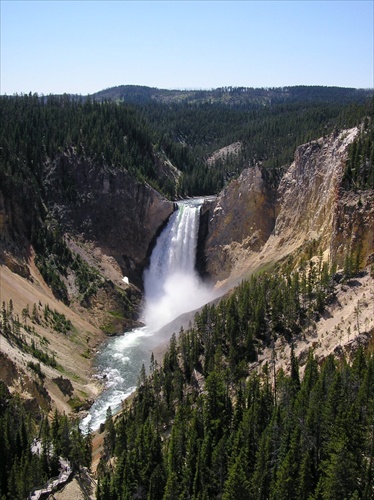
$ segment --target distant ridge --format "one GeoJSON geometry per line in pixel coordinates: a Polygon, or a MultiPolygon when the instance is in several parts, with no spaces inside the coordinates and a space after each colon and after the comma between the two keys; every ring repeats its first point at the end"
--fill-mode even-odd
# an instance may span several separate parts
{"type": "Polygon", "coordinates": [[[102,90],[91,95],[92,99],[100,101],[115,101],[136,104],[144,104],[152,102],[165,103],[183,103],[196,104],[200,103],[223,104],[232,106],[250,104],[268,105],[277,103],[304,102],[314,102],[325,103],[337,102],[341,103],[356,102],[362,102],[374,94],[374,89],[362,89],[322,86],[292,86],[273,88],[234,87],[230,86],[207,90],[180,90],[160,89],[153,87],[133,85],[121,85],[102,90]]]}

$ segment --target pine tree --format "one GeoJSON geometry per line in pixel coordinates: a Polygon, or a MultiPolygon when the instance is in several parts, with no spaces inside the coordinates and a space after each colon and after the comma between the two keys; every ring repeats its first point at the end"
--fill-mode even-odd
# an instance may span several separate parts
{"type": "Polygon", "coordinates": [[[105,427],[104,448],[104,453],[106,457],[110,457],[114,451],[116,442],[116,433],[113,421],[112,411],[110,406],[109,406],[106,413],[105,427]]]}
{"type": "Polygon", "coordinates": [[[246,500],[251,497],[250,488],[250,484],[246,475],[246,460],[243,453],[240,453],[237,457],[236,461],[228,471],[228,478],[226,482],[225,481],[224,492],[222,498],[224,500],[230,500],[234,499],[239,500],[246,500]]]}

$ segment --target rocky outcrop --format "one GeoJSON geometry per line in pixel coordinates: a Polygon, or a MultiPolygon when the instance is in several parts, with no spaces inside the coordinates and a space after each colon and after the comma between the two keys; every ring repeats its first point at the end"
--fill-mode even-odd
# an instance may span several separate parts
{"type": "Polygon", "coordinates": [[[358,254],[352,256],[352,258],[358,258],[360,266],[366,266],[374,263],[374,190],[366,190],[368,191],[346,192],[342,191],[338,198],[334,214],[330,252],[333,259],[339,266],[343,267],[347,253],[353,248],[358,249],[358,254]]]}
{"type": "MultiPolygon", "coordinates": [[[[0,184],[0,264],[5,266],[15,273],[26,279],[30,279],[30,274],[27,262],[29,255],[29,241],[31,226],[30,216],[31,208],[27,209],[27,203],[23,204],[19,202],[19,198],[22,193],[18,193],[14,196],[5,196],[0,184]]],[[[0,289],[1,287],[1,276],[0,278],[0,289]]]]}
{"type": "Polygon", "coordinates": [[[278,198],[277,202],[279,214],[277,218],[273,237],[269,242],[276,250],[282,252],[282,248],[294,249],[308,241],[322,242],[322,251],[329,250],[331,243],[332,231],[346,157],[348,145],[353,141],[359,129],[355,128],[335,135],[305,144],[297,148],[294,161],[282,179],[278,191],[278,198]]]}
{"type": "Polygon", "coordinates": [[[283,177],[276,193],[271,189],[260,168],[245,170],[239,178],[231,183],[213,203],[203,211],[203,217],[209,212],[206,233],[204,251],[207,272],[215,281],[238,280],[257,269],[266,267],[290,255],[294,255],[312,244],[314,253],[321,252],[327,260],[331,256],[338,265],[342,264],[351,242],[361,241],[360,258],[362,266],[373,261],[374,242],[373,227],[374,195],[372,191],[358,192],[345,192],[342,187],[342,178],[349,145],[357,135],[358,129],[354,128],[303,145],[297,148],[294,161],[283,177]]]}
{"type": "Polygon", "coordinates": [[[275,192],[266,181],[264,173],[258,166],[252,169],[245,169],[237,180],[232,181],[229,185],[214,201],[206,203],[202,209],[201,220],[207,220],[207,226],[205,238],[205,270],[207,274],[219,280],[226,279],[235,267],[236,263],[243,258],[247,258],[254,252],[259,252],[268,239],[274,227],[276,214],[275,209],[275,192]]]}
{"type": "Polygon", "coordinates": [[[167,156],[164,151],[160,150],[153,153],[153,159],[158,179],[165,181],[175,186],[175,191],[174,195],[176,198],[176,188],[178,185],[182,172],[176,168],[167,156]]]}
{"type": "Polygon", "coordinates": [[[216,161],[227,161],[231,157],[236,157],[241,153],[242,149],[242,142],[238,141],[216,151],[211,155],[207,158],[206,163],[209,167],[212,167],[216,161]]]}
{"type": "Polygon", "coordinates": [[[174,210],[174,204],[164,198],[147,184],[136,181],[127,171],[112,167],[86,157],[79,156],[71,150],[57,157],[48,167],[45,181],[46,197],[49,208],[53,215],[63,226],[66,232],[78,235],[86,242],[93,242],[105,254],[114,258],[125,276],[129,277],[130,281],[140,286],[142,273],[154,241],[158,233],[174,210]]]}
{"type": "Polygon", "coordinates": [[[17,193],[17,196],[5,196],[0,185],[0,263],[5,265],[14,272],[26,278],[30,277],[26,261],[28,254],[28,239],[30,236],[31,223],[30,218],[31,207],[27,210],[17,198],[23,193],[17,193]]]}

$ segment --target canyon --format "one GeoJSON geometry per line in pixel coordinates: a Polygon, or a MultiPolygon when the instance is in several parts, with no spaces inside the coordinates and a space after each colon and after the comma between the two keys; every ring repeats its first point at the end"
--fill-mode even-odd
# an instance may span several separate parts
{"type": "MultiPolygon", "coordinates": [[[[35,360],[30,352],[24,352],[2,336],[0,343],[1,366],[0,375],[12,392],[21,394],[29,402],[30,408],[38,404],[48,411],[54,408],[82,416],[102,388],[94,378],[91,361],[105,336],[121,333],[137,325],[142,305],[142,276],[157,238],[175,208],[174,203],[166,199],[148,184],[134,179],[126,170],[115,169],[102,160],[80,155],[70,148],[46,165],[45,198],[51,220],[58,223],[67,246],[98,273],[100,283],[97,292],[84,301],[69,272],[65,277],[69,300],[67,304],[56,298],[35,265],[35,253],[28,236],[27,208],[0,190],[0,250],[1,302],[6,310],[11,302],[12,317],[25,317],[21,327],[27,341],[39,343],[57,361],[57,367],[41,364],[44,377],[42,381],[32,367],[35,360]],[[58,333],[42,315],[46,308],[62,315],[72,326],[66,333],[58,333]],[[69,181],[69,190],[63,183],[69,181]]],[[[314,343],[322,357],[342,344],[351,344],[358,336],[368,344],[373,333],[373,279],[370,271],[374,258],[374,194],[372,190],[345,191],[342,187],[342,179],[348,148],[359,132],[357,127],[302,144],[296,149],[294,161],[286,170],[278,186],[272,184],[261,164],[246,169],[216,196],[207,199],[201,209],[197,264],[200,274],[219,290],[227,291],[247,277],[262,270],[270,270],[277,264],[287,263],[295,269],[307,255],[317,263],[320,257],[324,262],[333,259],[341,269],[349,247],[360,241],[360,267],[366,272],[354,288],[341,285],[339,305],[329,308],[329,314],[337,320],[329,323],[309,343],[314,343]],[[359,306],[361,321],[353,336],[352,331],[359,306]]],[[[302,359],[308,343],[296,349],[302,359]]]]}

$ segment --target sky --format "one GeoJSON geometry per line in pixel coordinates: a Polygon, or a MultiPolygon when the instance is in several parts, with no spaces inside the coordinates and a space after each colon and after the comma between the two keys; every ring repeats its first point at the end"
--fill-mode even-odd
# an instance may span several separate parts
{"type": "Polygon", "coordinates": [[[30,93],[47,94],[75,93],[85,95],[118,85],[142,85],[167,89],[210,89],[225,86],[266,87],[279,87],[295,85],[318,85],[363,88],[374,88],[374,0],[298,0],[226,1],[222,0],[116,1],[1,0],[1,54],[0,94],[30,93]]]}

